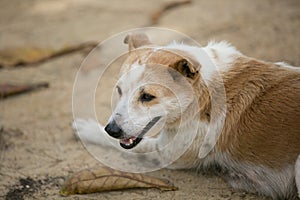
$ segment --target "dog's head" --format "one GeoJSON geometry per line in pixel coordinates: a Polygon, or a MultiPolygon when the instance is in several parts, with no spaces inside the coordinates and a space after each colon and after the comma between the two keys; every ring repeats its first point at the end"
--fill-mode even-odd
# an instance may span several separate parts
{"type": "Polygon", "coordinates": [[[162,127],[166,128],[170,128],[186,121],[196,113],[196,109],[198,98],[196,93],[199,84],[196,84],[200,78],[199,72],[200,64],[195,61],[191,56],[183,52],[153,45],[145,34],[133,34],[126,37],[124,42],[129,45],[129,51],[128,56],[121,69],[120,78],[116,86],[116,94],[118,98],[115,109],[105,130],[111,136],[120,140],[120,145],[126,149],[130,149],[136,146],[148,132],[154,133],[158,133],[162,127]]]}

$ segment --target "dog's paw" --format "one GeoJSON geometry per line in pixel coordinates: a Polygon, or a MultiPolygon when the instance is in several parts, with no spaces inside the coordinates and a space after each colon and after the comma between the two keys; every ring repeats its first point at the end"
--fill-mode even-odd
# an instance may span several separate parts
{"type": "Polygon", "coordinates": [[[75,131],[77,135],[82,141],[107,146],[108,138],[107,134],[105,133],[104,128],[101,124],[97,123],[95,120],[91,119],[86,120],[84,119],[75,119],[72,124],[73,130],[75,131]]]}
{"type": "Polygon", "coordinates": [[[104,128],[101,125],[94,120],[93,119],[89,119],[87,120],[78,118],[73,121],[72,126],[73,130],[78,131],[76,132],[81,132],[95,129],[100,128],[104,128]]]}

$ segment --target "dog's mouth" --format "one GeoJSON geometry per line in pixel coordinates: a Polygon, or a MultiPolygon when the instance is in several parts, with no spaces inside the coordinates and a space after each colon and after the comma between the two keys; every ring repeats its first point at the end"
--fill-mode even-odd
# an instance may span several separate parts
{"type": "Polygon", "coordinates": [[[123,139],[120,140],[120,146],[124,148],[125,149],[131,149],[135,147],[136,145],[140,143],[143,138],[144,135],[158,122],[161,117],[162,116],[158,116],[158,117],[153,118],[139,133],[134,136],[127,137],[123,139]]]}

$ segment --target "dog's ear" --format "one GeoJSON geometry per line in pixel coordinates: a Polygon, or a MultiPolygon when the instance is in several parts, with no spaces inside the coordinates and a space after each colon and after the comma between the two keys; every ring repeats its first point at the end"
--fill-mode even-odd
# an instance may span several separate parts
{"type": "Polygon", "coordinates": [[[151,43],[147,35],[143,33],[132,33],[134,34],[130,34],[125,37],[124,42],[124,43],[129,45],[129,51],[130,51],[141,46],[147,45],[151,44],[151,43]]]}
{"type": "Polygon", "coordinates": [[[183,58],[184,59],[180,59],[182,60],[177,61],[169,66],[170,67],[169,72],[173,78],[174,80],[178,79],[180,75],[180,74],[184,76],[190,79],[194,80],[198,77],[199,73],[191,63],[187,60],[183,58]],[[177,72],[181,73],[179,74],[177,72]],[[177,71],[174,71],[175,70],[177,71]]]}

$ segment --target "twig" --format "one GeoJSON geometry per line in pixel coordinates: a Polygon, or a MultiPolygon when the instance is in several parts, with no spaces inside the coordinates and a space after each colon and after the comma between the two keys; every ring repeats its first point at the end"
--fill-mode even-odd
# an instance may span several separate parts
{"type": "Polygon", "coordinates": [[[49,86],[49,84],[45,82],[41,82],[43,83],[29,84],[20,85],[10,84],[0,84],[0,100],[9,96],[15,95],[27,92],[41,88],[48,88],[49,86]]]}
{"type": "Polygon", "coordinates": [[[55,52],[51,55],[40,60],[34,63],[30,63],[32,64],[35,64],[46,61],[47,60],[55,58],[61,56],[73,53],[79,51],[86,50],[88,51],[94,48],[98,45],[98,42],[91,42],[87,43],[83,43],[76,46],[72,46],[70,47],[64,48],[55,52]]]}
{"type": "Polygon", "coordinates": [[[58,50],[44,49],[34,48],[30,48],[12,49],[12,51],[8,50],[2,51],[0,57],[0,68],[9,67],[14,67],[21,66],[38,64],[46,61],[52,59],[69,54],[79,51],[86,50],[90,51],[92,49],[98,45],[98,42],[87,42],[77,45],[63,48],[58,50]],[[34,51],[35,54],[39,54],[32,58],[26,54],[26,51],[34,51]],[[22,55],[19,55],[14,52],[16,52],[22,55]],[[21,51],[21,53],[19,52],[17,51],[21,51]]]}
{"type": "Polygon", "coordinates": [[[162,8],[155,12],[151,15],[151,25],[153,25],[157,24],[162,15],[167,11],[175,8],[186,4],[190,4],[191,2],[191,0],[183,0],[179,1],[171,2],[163,6],[162,8]]]}

